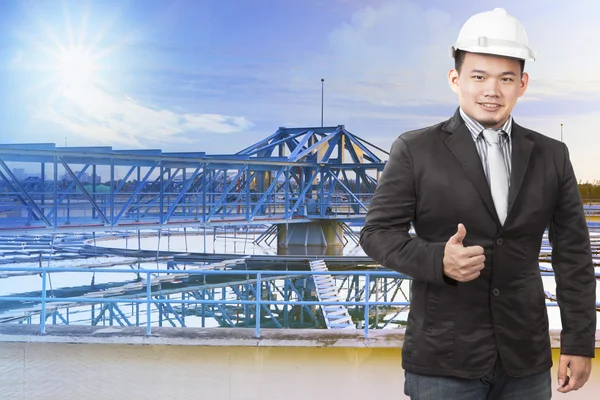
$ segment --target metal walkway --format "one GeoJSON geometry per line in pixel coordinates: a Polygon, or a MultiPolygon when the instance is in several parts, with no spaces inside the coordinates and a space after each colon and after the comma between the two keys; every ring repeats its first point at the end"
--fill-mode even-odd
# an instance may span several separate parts
{"type": "MultiPolygon", "coordinates": [[[[356,329],[348,310],[345,305],[322,305],[321,307],[327,328],[330,329],[356,329]]],[[[320,302],[339,302],[337,285],[331,275],[320,274],[313,277],[315,284],[317,296],[320,302]]],[[[328,268],[323,260],[310,261],[310,267],[313,272],[327,272],[328,268]]]]}

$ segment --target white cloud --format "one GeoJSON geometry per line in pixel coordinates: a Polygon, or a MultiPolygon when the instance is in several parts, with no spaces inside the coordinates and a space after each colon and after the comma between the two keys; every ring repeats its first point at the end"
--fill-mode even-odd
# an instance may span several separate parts
{"type": "Polygon", "coordinates": [[[209,114],[177,113],[173,111],[145,106],[130,98],[118,97],[105,92],[96,87],[89,86],[84,88],[62,90],[57,96],[51,99],[47,107],[38,114],[39,119],[55,123],[66,128],[67,132],[82,136],[90,143],[122,145],[140,147],[157,146],[176,143],[188,143],[192,141],[183,134],[191,132],[225,134],[245,131],[254,125],[244,117],[209,114]]]}
{"type": "MultiPolygon", "coordinates": [[[[455,96],[448,87],[446,75],[453,63],[448,52],[464,20],[419,1],[393,0],[376,7],[365,7],[355,12],[348,21],[333,29],[328,38],[326,52],[306,61],[301,71],[295,75],[297,86],[304,86],[324,76],[331,97],[342,98],[356,97],[372,104],[389,103],[397,106],[455,102],[455,96]]],[[[537,6],[534,11],[517,15],[526,28],[531,44],[538,53],[538,60],[534,63],[528,63],[527,68],[531,75],[531,84],[525,100],[543,100],[553,97],[577,98],[600,90],[600,79],[596,73],[600,68],[600,52],[595,51],[600,45],[600,25],[597,20],[600,10],[600,3],[590,0],[545,7],[537,6]]],[[[520,10],[516,5],[507,7],[509,13],[520,10]]]]}
{"type": "Polygon", "coordinates": [[[600,25],[597,20],[600,13],[600,3],[592,0],[565,3],[561,2],[554,6],[537,7],[536,11],[519,17],[528,33],[530,43],[538,55],[537,60],[528,64],[527,68],[532,76],[532,83],[529,93],[540,99],[545,99],[551,97],[559,97],[563,99],[580,99],[591,94],[595,97],[600,89],[600,79],[597,74],[600,69],[600,52],[596,51],[600,46],[600,25]]]}
{"type": "Polygon", "coordinates": [[[217,114],[185,114],[181,117],[185,120],[184,126],[188,129],[198,129],[204,131],[224,134],[243,131],[250,128],[254,125],[244,117],[234,117],[217,114]]]}
{"type": "Polygon", "coordinates": [[[296,76],[299,86],[323,76],[328,89],[329,96],[341,99],[356,98],[377,105],[384,103],[397,106],[437,103],[454,101],[454,96],[447,84],[446,73],[453,64],[448,52],[451,41],[449,32],[457,31],[459,24],[452,21],[450,15],[443,11],[433,8],[427,8],[422,3],[400,0],[386,3],[377,8],[366,7],[353,14],[349,21],[334,29],[329,35],[327,52],[307,62],[301,73],[296,76]]]}

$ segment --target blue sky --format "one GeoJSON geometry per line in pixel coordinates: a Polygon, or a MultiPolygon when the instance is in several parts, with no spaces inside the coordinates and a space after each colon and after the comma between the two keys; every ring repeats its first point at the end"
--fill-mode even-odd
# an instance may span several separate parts
{"type": "Polygon", "coordinates": [[[600,138],[595,127],[600,116],[600,23],[600,2],[589,0],[574,2],[533,0],[513,1],[297,0],[84,1],[4,1],[0,15],[0,142],[52,142],[68,146],[109,145],[115,148],[158,148],[168,151],[192,150],[213,153],[233,153],[274,132],[279,127],[320,126],[321,77],[325,79],[325,126],[343,124],[352,132],[386,149],[401,132],[443,121],[453,113],[457,100],[445,77],[452,64],[448,50],[463,23],[471,14],[501,6],[522,20],[539,60],[526,66],[531,76],[530,88],[513,111],[517,122],[558,139],[561,122],[577,175],[582,181],[600,179],[600,166],[595,160],[600,138]]]}

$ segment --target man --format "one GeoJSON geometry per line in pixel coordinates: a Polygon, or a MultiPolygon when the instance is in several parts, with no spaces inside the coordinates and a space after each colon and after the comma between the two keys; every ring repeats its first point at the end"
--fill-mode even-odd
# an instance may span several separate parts
{"type": "Polygon", "coordinates": [[[405,133],[395,140],[361,232],[361,246],[368,255],[384,266],[413,277],[412,299],[403,348],[403,367],[405,371],[405,393],[413,399],[551,399],[551,352],[544,292],[538,260],[543,234],[547,227],[553,249],[552,262],[556,277],[562,327],[558,382],[562,393],[581,388],[589,377],[595,346],[595,279],[587,227],[577,183],[566,146],[560,142],[518,125],[510,115],[517,99],[525,93],[529,78],[523,70],[525,61],[535,59],[522,24],[501,8],[472,16],[464,25],[452,50],[456,66],[448,74],[449,85],[458,94],[459,106],[454,116],[446,121],[424,129],[405,133]],[[408,234],[411,222],[417,235],[408,234]]]}

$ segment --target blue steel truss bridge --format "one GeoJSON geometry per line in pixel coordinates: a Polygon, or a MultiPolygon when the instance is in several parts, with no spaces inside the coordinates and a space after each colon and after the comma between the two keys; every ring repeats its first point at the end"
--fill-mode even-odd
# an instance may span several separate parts
{"type": "Polygon", "coordinates": [[[0,234],[19,234],[152,229],[171,227],[307,223],[317,220],[333,220],[344,223],[362,223],[385,162],[387,152],[354,135],[341,125],[334,127],[306,128],[279,128],[274,134],[234,154],[224,155],[209,155],[202,152],[163,152],[159,150],[117,150],[110,147],[60,147],[53,144],[0,144],[0,234]]]}

